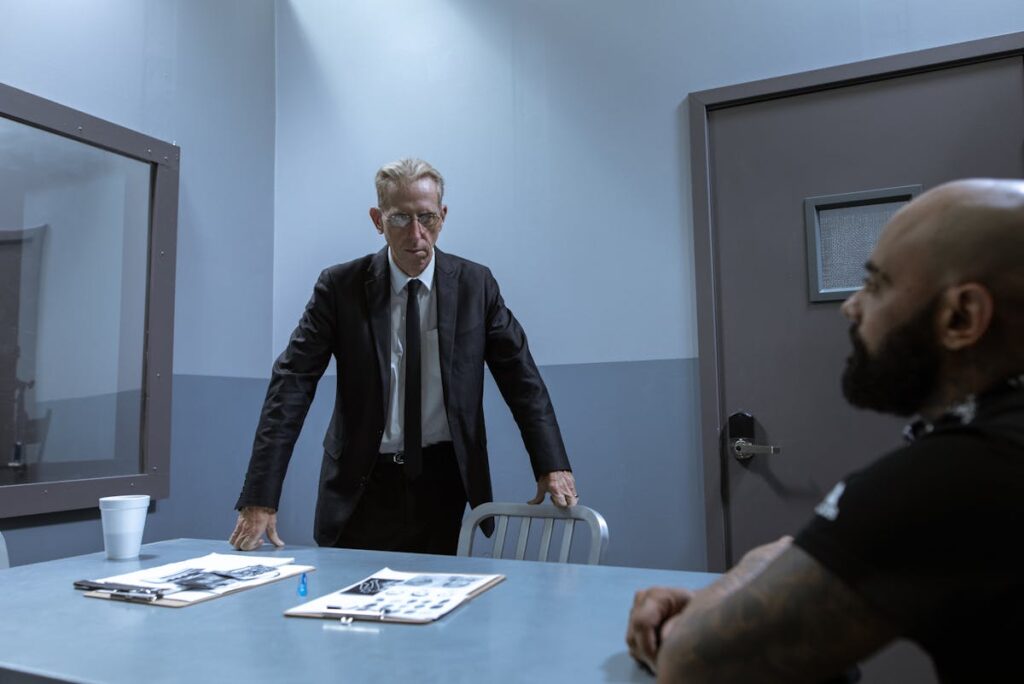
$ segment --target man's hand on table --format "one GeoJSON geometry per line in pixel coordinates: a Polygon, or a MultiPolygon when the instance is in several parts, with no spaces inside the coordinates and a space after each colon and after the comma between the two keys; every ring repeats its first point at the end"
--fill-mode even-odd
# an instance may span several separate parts
{"type": "Polygon", "coordinates": [[[670,632],[675,622],[692,597],[692,593],[686,589],[662,587],[654,587],[636,592],[633,606],[630,612],[626,638],[630,653],[635,659],[654,673],[656,669],[658,649],[670,632]]]}
{"type": "Polygon", "coordinates": [[[236,526],[228,541],[235,548],[244,551],[249,551],[257,549],[264,544],[263,535],[266,534],[268,539],[277,547],[283,547],[284,543],[278,535],[276,527],[276,510],[271,508],[256,506],[240,508],[236,526]]]}

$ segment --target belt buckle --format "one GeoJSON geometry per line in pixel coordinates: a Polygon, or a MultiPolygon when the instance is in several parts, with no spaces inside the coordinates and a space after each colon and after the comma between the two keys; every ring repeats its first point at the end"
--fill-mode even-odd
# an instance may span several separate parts
{"type": "Polygon", "coordinates": [[[400,465],[404,465],[405,461],[403,458],[404,452],[399,451],[392,455],[392,460],[394,464],[400,465]]]}

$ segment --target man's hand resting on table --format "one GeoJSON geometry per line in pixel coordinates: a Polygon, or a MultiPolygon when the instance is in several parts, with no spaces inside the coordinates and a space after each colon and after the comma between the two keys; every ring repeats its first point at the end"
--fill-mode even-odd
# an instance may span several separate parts
{"type": "Polygon", "coordinates": [[[276,527],[276,509],[254,506],[240,508],[236,526],[228,541],[235,548],[244,551],[249,551],[257,549],[264,544],[263,535],[266,534],[268,539],[277,547],[283,547],[284,543],[278,535],[276,527]]]}
{"type": "Polygon", "coordinates": [[[629,617],[626,639],[631,655],[654,674],[658,650],[670,631],[675,621],[692,598],[692,592],[680,588],[654,587],[636,592],[633,605],[629,617]]]}

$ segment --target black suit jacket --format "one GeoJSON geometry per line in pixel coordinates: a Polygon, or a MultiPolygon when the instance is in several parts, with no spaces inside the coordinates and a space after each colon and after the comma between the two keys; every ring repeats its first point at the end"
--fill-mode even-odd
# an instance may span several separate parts
{"type": "MultiPolygon", "coordinates": [[[[389,385],[390,303],[390,273],[386,248],[377,253],[324,270],[286,349],[276,360],[260,420],[245,483],[236,508],[253,505],[277,508],[288,462],[317,385],[333,354],[339,373],[333,415],[325,437],[314,536],[320,545],[333,545],[358,502],[376,462],[385,426],[389,385]]],[[[536,476],[570,467],[550,398],[530,353],[523,330],[504,303],[496,281],[487,267],[434,249],[441,376],[449,429],[471,507],[492,499],[483,408],[484,364],[488,366],[518,425],[536,476]]]]}

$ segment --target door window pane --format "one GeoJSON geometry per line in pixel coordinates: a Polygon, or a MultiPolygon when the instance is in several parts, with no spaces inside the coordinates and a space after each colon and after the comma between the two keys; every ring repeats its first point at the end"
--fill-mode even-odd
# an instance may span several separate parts
{"type": "Polygon", "coordinates": [[[820,278],[822,289],[826,291],[849,291],[858,289],[864,274],[864,267],[884,227],[895,213],[909,202],[897,201],[856,206],[842,207],[821,210],[818,215],[820,236],[819,243],[821,270],[820,278]]]}

